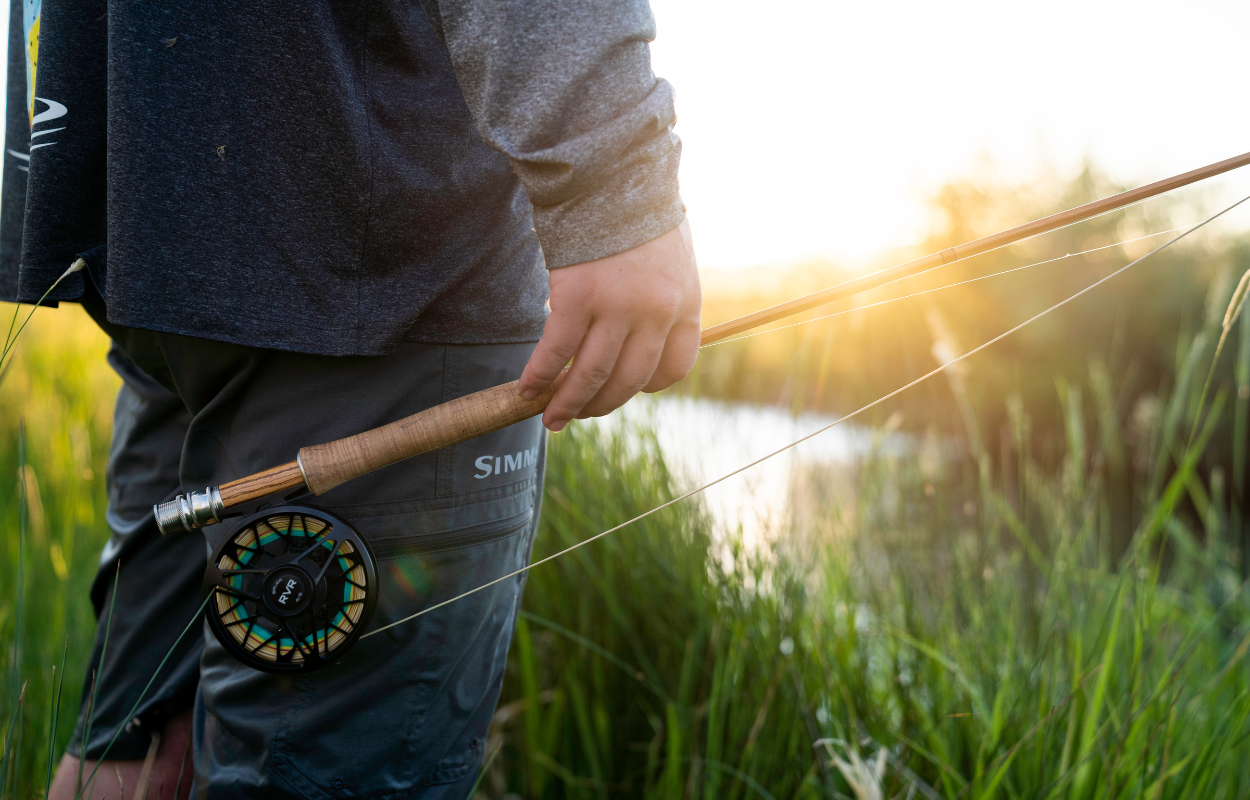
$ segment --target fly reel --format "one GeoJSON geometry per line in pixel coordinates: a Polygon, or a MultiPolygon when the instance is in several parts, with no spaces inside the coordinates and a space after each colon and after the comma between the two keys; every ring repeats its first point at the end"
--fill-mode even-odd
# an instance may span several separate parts
{"type": "Polygon", "coordinates": [[[374,557],[365,540],[343,519],[320,508],[288,505],[266,509],[242,519],[209,561],[204,583],[205,593],[213,592],[206,616],[221,646],[246,665],[270,673],[309,672],[337,660],[354,644],[369,623],[377,603],[378,583],[374,557]]]}

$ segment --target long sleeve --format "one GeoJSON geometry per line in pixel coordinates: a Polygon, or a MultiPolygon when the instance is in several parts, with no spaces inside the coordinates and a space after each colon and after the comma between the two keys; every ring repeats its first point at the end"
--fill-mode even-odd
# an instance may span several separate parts
{"type": "Polygon", "coordinates": [[[681,143],[672,130],[675,119],[673,87],[650,70],[649,42],[655,37],[655,22],[646,0],[426,0],[422,4],[442,34],[468,107],[486,144],[508,156],[533,205],[535,227],[549,269],[614,255],[655,238],[679,225],[685,215],[677,180],[681,143]]]}

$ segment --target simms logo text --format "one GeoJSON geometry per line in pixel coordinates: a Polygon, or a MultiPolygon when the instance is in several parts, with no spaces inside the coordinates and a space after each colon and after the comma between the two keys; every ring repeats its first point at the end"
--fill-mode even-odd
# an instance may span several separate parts
{"type": "Polygon", "coordinates": [[[473,476],[478,479],[484,479],[491,476],[532,467],[536,464],[538,452],[538,446],[537,445],[527,450],[521,451],[514,455],[509,454],[502,456],[486,455],[476,458],[475,465],[479,472],[473,476]]]}

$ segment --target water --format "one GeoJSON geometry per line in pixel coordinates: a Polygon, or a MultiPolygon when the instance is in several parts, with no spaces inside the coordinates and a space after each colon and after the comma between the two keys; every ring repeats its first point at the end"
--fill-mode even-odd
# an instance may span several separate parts
{"type": "MultiPolygon", "coordinates": [[[[654,426],[665,458],[687,487],[705,484],[837,421],[837,417],[815,413],[791,414],[778,408],[680,397],[638,397],[608,417],[592,420],[592,425],[611,426],[632,422],[648,422],[654,426]]],[[[718,525],[729,531],[741,527],[746,544],[751,545],[773,523],[788,516],[795,476],[811,466],[853,466],[874,444],[873,430],[845,422],[704,491],[703,499],[718,525]]],[[[892,433],[876,444],[890,449],[909,446],[904,436],[892,433]]]]}

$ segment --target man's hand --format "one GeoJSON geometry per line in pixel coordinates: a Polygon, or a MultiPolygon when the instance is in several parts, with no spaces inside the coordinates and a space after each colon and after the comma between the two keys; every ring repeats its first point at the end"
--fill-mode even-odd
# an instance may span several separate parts
{"type": "Polygon", "coordinates": [[[543,415],[544,426],[553,431],[561,431],[570,419],[605,415],[622,405],[639,391],[660,391],[686,376],[693,366],[699,348],[701,292],[688,221],[652,241],[610,257],[550,271],[550,312],[543,334],[520,379],[521,393],[530,399],[556,378],[571,358],[573,366],[543,415]]]}

